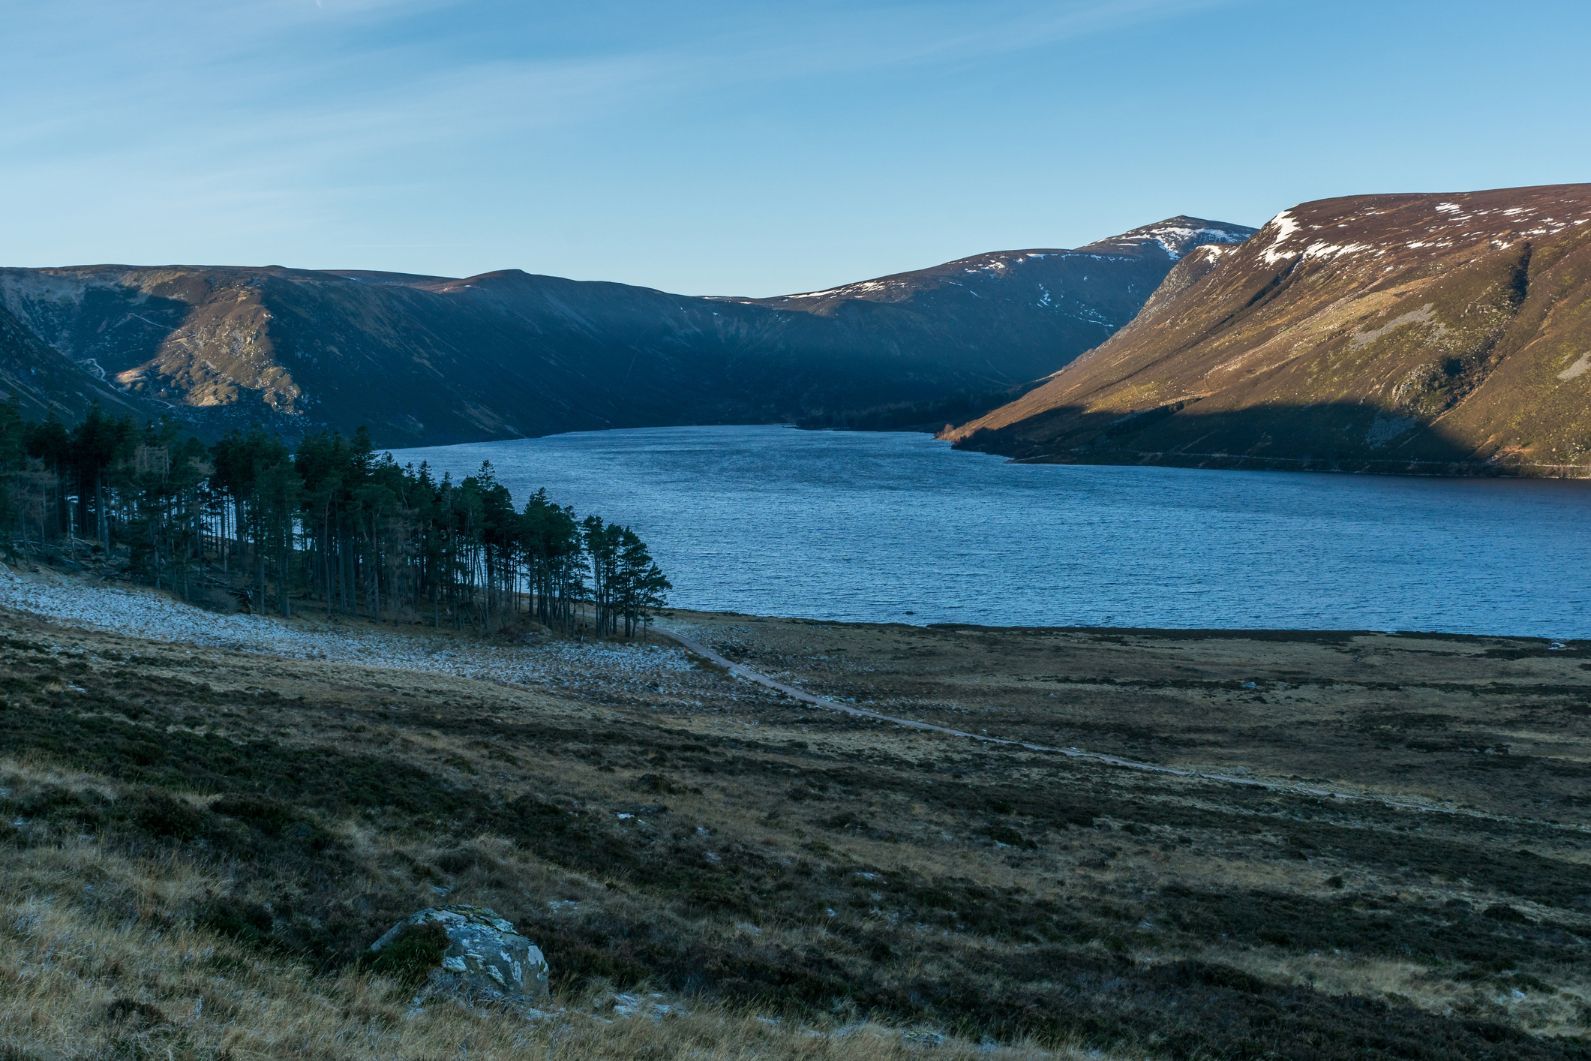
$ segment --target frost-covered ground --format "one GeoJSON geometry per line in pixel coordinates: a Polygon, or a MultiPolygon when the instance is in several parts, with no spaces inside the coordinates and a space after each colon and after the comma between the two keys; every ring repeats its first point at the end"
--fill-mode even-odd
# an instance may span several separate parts
{"type": "Polygon", "coordinates": [[[380,630],[356,624],[341,626],[292,623],[271,617],[218,614],[187,605],[150,590],[124,587],[51,573],[18,572],[0,565],[0,607],[71,624],[151,639],[288,657],[360,664],[373,667],[441,673],[507,683],[610,690],[616,683],[639,690],[683,692],[695,667],[681,650],[656,646],[547,641],[521,644],[496,644],[455,637],[380,630]]]}

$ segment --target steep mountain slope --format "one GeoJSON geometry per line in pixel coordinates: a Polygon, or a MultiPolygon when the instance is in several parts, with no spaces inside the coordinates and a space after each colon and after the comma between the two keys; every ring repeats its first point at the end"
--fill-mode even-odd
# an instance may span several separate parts
{"type": "Polygon", "coordinates": [[[105,382],[93,363],[77,364],[42,342],[13,315],[0,306],[0,400],[15,398],[31,418],[42,418],[53,413],[68,421],[82,414],[95,402],[120,412],[138,411],[138,404],[105,382]]]}
{"type": "Polygon", "coordinates": [[[320,272],[279,268],[123,267],[0,270],[0,308],[85,378],[54,381],[55,391],[90,391],[101,373],[124,398],[148,411],[177,410],[203,430],[266,416],[290,434],[324,424],[346,430],[365,423],[383,445],[429,443],[621,426],[791,419],[898,403],[930,402],[1022,385],[1106,338],[1134,315],[1182,253],[1203,243],[1240,241],[1253,230],[1180,217],[1075,251],[1028,251],[989,255],[833,291],[771,300],[685,297],[642,288],[499,271],[462,280],[358,271],[320,272]]]}
{"type": "Polygon", "coordinates": [[[946,433],[960,444],[1032,460],[1357,468],[1387,471],[1489,471],[1545,475],[1591,475],[1591,185],[1566,185],[1457,194],[1356,196],[1309,203],[1281,213],[1241,247],[1203,247],[1185,256],[1132,324],[1013,403],[946,433]]]}

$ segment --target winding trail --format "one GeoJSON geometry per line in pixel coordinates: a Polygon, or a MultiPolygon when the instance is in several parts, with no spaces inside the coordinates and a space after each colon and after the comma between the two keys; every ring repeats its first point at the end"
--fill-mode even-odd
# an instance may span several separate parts
{"type": "Polygon", "coordinates": [[[654,632],[692,654],[726,670],[734,678],[750,682],[810,706],[856,718],[989,745],[1063,757],[1131,771],[1274,792],[1287,795],[1369,803],[1404,811],[1438,814],[1591,835],[1591,826],[1496,814],[1436,801],[1338,789],[1303,783],[1164,765],[1110,754],[987,735],[875,711],[816,694],[729,659],[703,642],[673,627],[656,624],[654,632]]]}

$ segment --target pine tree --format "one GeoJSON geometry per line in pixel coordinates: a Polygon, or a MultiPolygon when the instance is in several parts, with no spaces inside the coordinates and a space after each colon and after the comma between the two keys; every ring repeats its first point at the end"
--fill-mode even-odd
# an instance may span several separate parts
{"type": "Polygon", "coordinates": [[[520,510],[488,462],[460,483],[434,478],[427,467],[401,467],[388,455],[377,455],[367,433],[309,435],[292,451],[258,427],[205,446],[167,421],[139,427],[94,409],[71,430],[53,418],[30,423],[14,403],[0,405],[0,544],[12,551],[21,543],[90,540],[107,553],[124,557],[133,573],[185,597],[201,564],[218,563],[223,577],[241,579],[252,588],[245,599],[290,615],[295,598],[318,599],[328,613],[358,613],[378,620],[415,616],[493,631],[526,617],[566,633],[580,628],[582,605],[589,605],[591,629],[598,637],[634,636],[671,587],[639,536],[596,515],[581,519],[537,490],[520,510]]]}

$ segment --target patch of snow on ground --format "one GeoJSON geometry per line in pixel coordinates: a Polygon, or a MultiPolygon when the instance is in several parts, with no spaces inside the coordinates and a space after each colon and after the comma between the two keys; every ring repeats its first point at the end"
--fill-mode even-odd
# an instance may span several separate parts
{"type": "MultiPolygon", "coordinates": [[[[1307,259],[1330,259],[1344,255],[1375,250],[1370,245],[1355,243],[1340,245],[1325,243],[1312,243],[1303,251],[1303,257],[1307,259]]],[[[1376,251],[1378,255],[1384,252],[1376,251]]]]}
{"type": "Polygon", "coordinates": [[[1283,211],[1270,220],[1264,227],[1263,232],[1275,231],[1262,257],[1269,264],[1278,264],[1289,259],[1291,254],[1280,249],[1283,243],[1299,231],[1300,226],[1288,211],[1283,211]]]}
{"type": "MultiPolygon", "coordinates": [[[[977,264],[964,267],[963,272],[967,274],[975,274],[987,272],[1002,273],[1009,269],[1013,259],[1003,256],[989,257],[977,264]]],[[[1015,257],[1016,261],[1026,260],[1030,255],[1020,255],[1015,257]]]]}
{"type": "Polygon", "coordinates": [[[791,300],[800,300],[830,297],[838,295],[856,296],[886,289],[891,285],[876,280],[861,282],[823,290],[794,294],[785,297],[791,300]]]}
{"type": "Polygon", "coordinates": [[[1217,227],[1182,225],[1157,225],[1138,230],[1112,242],[1135,244],[1157,243],[1173,261],[1178,260],[1185,254],[1202,246],[1214,244],[1232,244],[1244,242],[1248,238],[1247,234],[1217,227]]]}
{"type": "Polygon", "coordinates": [[[1591,353],[1583,354],[1573,363],[1557,375],[1560,380],[1567,381],[1573,380],[1591,371],[1591,353]]]}
{"type": "Polygon", "coordinates": [[[1230,244],[1243,242],[1248,237],[1243,234],[1220,228],[1184,226],[1156,226],[1147,234],[1158,243],[1174,261],[1179,259],[1188,245],[1202,239],[1207,241],[1204,245],[1219,243],[1230,244]]]}

